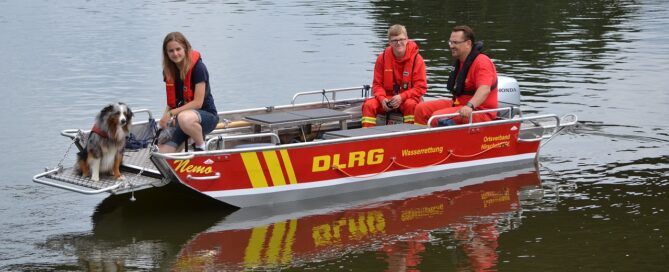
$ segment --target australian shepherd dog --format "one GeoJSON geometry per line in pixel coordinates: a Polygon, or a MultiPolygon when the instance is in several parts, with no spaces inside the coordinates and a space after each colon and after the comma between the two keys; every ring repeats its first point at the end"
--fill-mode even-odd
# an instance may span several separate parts
{"type": "Polygon", "coordinates": [[[102,109],[96,117],[94,125],[88,137],[84,150],[78,154],[78,168],[81,172],[82,176],[86,177],[90,175],[92,181],[99,181],[100,177],[100,173],[108,173],[116,179],[121,180],[125,178],[120,171],[126,139],[129,134],[129,130],[133,114],[130,108],[125,103],[120,103],[110,104],[102,109]]]}

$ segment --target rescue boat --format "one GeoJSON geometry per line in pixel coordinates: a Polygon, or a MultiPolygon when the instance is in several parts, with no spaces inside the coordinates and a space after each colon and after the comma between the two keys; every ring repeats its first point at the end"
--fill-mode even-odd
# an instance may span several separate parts
{"type": "MultiPolygon", "coordinates": [[[[525,115],[520,108],[520,89],[517,81],[510,77],[499,76],[499,109],[473,112],[478,115],[496,110],[498,118],[492,121],[440,127],[424,126],[394,122],[393,116],[378,116],[376,128],[361,128],[361,105],[370,95],[370,86],[330,89],[296,93],[289,104],[248,109],[219,112],[221,123],[206,139],[207,150],[195,152],[187,149],[177,153],[158,153],[154,145],[126,151],[123,163],[126,179],[121,181],[105,176],[96,182],[81,176],[71,167],[64,167],[62,163],[33,177],[35,182],[85,194],[111,193],[124,194],[174,183],[235,207],[261,206],[390,188],[427,180],[442,179],[451,176],[515,166],[536,164],[541,146],[565,129],[576,124],[578,118],[573,113],[561,116],[553,114],[525,115]],[[296,103],[305,97],[317,97],[315,102],[296,103]]],[[[134,123],[131,131],[136,138],[152,138],[157,128],[149,110],[139,110],[148,115],[148,120],[134,123]]],[[[81,148],[80,143],[89,132],[84,130],[68,129],[60,133],[72,140],[64,159],[73,145],[81,148]]],[[[452,115],[432,116],[429,123],[436,119],[456,116],[452,115]]]]}

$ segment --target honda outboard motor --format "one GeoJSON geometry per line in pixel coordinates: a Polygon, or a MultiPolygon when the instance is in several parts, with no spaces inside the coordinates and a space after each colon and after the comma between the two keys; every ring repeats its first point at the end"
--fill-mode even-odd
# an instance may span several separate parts
{"type": "MultiPolygon", "coordinates": [[[[518,82],[514,78],[503,76],[498,76],[498,108],[505,108],[512,107],[513,111],[512,117],[520,113],[520,91],[518,82]]],[[[509,115],[508,111],[504,110],[497,113],[497,117],[507,118],[509,115]]]]}

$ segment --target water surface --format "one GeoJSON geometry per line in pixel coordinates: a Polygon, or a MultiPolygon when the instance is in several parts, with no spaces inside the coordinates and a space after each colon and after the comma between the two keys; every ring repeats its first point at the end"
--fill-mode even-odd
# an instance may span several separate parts
{"type": "MultiPolygon", "coordinates": [[[[667,252],[669,140],[667,121],[669,98],[663,83],[669,63],[669,6],[662,0],[542,1],[337,1],[331,4],[320,1],[30,1],[0,0],[0,48],[4,57],[0,67],[2,92],[0,148],[9,151],[0,160],[0,270],[165,270],[243,268],[302,270],[399,270],[405,267],[425,271],[489,269],[507,271],[575,270],[600,271],[662,271],[669,267],[667,252]],[[241,215],[225,208],[204,209],[213,206],[179,194],[175,199],[141,194],[131,205],[127,199],[85,196],[31,183],[31,176],[58,163],[70,143],[58,134],[62,129],[90,127],[96,111],[109,102],[123,101],[134,107],[160,112],[165,102],[160,67],[162,37],[170,31],[182,31],[201,53],[212,77],[211,84],[218,109],[225,110],[288,103],[295,92],[370,84],[375,56],[384,49],[386,28],[395,22],[407,25],[410,38],[417,40],[428,66],[429,96],[448,97],[445,86],[452,59],[447,46],[451,26],[471,24],[502,75],[514,76],[521,83],[523,109],[530,113],[577,113],[579,125],[543,147],[535,186],[516,187],[523,174],[485,179],[490,186],[467,191],[466,185],[430,195],[401,197],[355,207],[339,206],[297,214],[276,211],[276,218],[237,220],[241,215]],[[364,222],[344,226],[380,230],[377,214],[382,214],[387,232],[348,236],[337,248],[331,245],[310,251],[299,247],[318,228],[333,228],[341,218],[364,222]],[[434,207],[430,199],[441,196],[464,200],[471,196],[497,196],[497,210],[460,208],[461,202],[449,202],[454,209],[434,207]],[[433,213],[436,225],[403,226],[401,213],[409,208],[433,213]],[[235,258],[219,257],[231,247],[240,255],[235,258]]],[[[73,163],[73,153],[63,163],[73,163]]]]}

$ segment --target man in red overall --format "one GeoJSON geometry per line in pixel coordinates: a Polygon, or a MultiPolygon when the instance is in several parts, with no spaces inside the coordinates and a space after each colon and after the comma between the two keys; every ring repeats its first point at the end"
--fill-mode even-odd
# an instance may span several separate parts
{"type": "Polygon", "coordinates": [[[447,85],[447,89],[453,93],[453,100],[441,99],[422,103],[416,106],[415,113],[415,124],[426,125],[431,115],[440,115],[454,113],[459,113],[458,116],[433,121],[432,126],[439,125],[451,125],[467,123],[473,118],[472,122],[490,121],[496,118],[496,112],[472,114],[474,110],[494,109],[498,107],[497,72],[494,65],[488,56],[481,53],[483,49],[481,42],[476,42],[473,30],[467,26],[455,26],[452,31],[448,42],[452,55],[455,59],[454,70],[450,73],[447,85]]]}
{"type": "Polygon", "coordinates": [[[375,64],[373,84],[372,85],[373,97],[365,101],[362,108],[362,127],[376,126],[376,114],[385,114],[398,109],[402,114],[404,123],[414,123],[414,109],[427,91],[426,70],[424,61],[415,42],[408,39],[406,28],[397,24],[390,27],[388,31],[389,45],[378,57],[375,64]]]}

